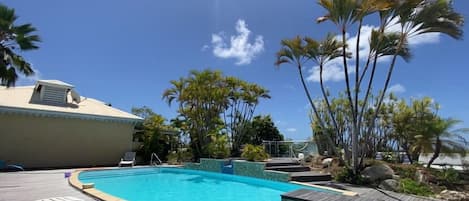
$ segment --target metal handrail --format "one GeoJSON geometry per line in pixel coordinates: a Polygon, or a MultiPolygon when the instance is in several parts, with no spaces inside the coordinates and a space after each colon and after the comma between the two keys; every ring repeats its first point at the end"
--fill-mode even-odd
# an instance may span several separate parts
{"type": "Polygon", "coordinates": [[[156,153],[152,153],[151,156],[150,166],[151,165],[157,165],[162,164],[162,162],[159,157],[158,157],[156,153]],[[154,164],[153,160],[155,157],[156,161],[154,164]]]}

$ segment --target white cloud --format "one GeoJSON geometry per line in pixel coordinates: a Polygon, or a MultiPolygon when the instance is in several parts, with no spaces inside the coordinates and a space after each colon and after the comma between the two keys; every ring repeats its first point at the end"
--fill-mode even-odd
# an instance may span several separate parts
{"type": "Polygon", "coordinates": [[[406,89],[403,85],[399,84],[394,84],[396,85],[393,85],[388,88],[388,92],[391,93],[391,92],[394,93],[403,93],[407,90],[406,89]]]}
{"type": "MultiPolygon", "coordinates": [[[[324,82],[331,81],[337,82],[345,79],[342,58],[338,58],[333,60],[326,63],[324,67],[323,78],[324,82]]],[[[370,50],[369,41],[373,29],[378,29],[378,27],[371,25],[362,25],[361,32],[359,44],[359,58],[363,67],[363,63],[367,58],[368,54],[370,50]]],[[[409,44],[411,48],[417,46],[425,44],[432,44],[440,42],[440,33],[426,33],[418,35],[413,34],[408,40],[409,44]]],[[[347,42],[348,46],[347,49],[352,53],[352,57],[347,61],[352,63],[349,64],[349,74],[354,73],[355,61],[356,56],[355,51],[357,39],[357,35],[352,36],[348,33],[346,33],[347,42]]],[[[308,81],[319,82],[319,66],[313,66],[309,71],[310,74],[307,78],[308,81]]],[[[398,19],[394,19],[386,29],[390,32],[400,31],[400,24],[396,23],[398,19]]],[[[383,57],[378,60],[381,62],[389,61],[391,57],[383,57]]],[[[341,41],[341,36],[337,36],[337,40],[341,41]]]]}
{"type": "Polygon", "coordinates": [[[285,131],[290,132],[295,132],[298,130],[295,128],[288,128],[286,129],[285,130],[285,131]]]}
{"type": "MultiPolygon", "coordinates": [[[[324,82],[329,81],[340,81],[344,79],[345,79],[344,69],[342,63],[342,58],[337,58],[325,64],[323,68],[323,80],[324,82]]],[[[319,66],[314,66],[313,68],[309,70],[310,75],[306,78],[308,80],[306,81],[320,82],[320,70],[319,66]]],[[[349,74],[351,73],[350,71],[349,74]]]]}
{"type": "Polygon", "coordinates": [[[263,36],[261,35],[256,36],[254,42],[252,43],[249,42],[249,38],[251,31],[247,27],[247,23],[243,20],[239,19],[236,24],[235,28],[236,28],[237,35],[230,36],[229,45],[225,41],[224,33],[212,34],[212,39],[213,53],[216,57],[223,58],[233,58],[237,59],[236,65],[241,65],[250,64],[253,59],[264,50],[264,45],[263,36]]]}

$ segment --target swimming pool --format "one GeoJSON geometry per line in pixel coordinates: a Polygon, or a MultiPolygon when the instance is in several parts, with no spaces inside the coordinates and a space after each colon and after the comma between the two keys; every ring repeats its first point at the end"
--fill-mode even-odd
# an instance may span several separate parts
{"type": "Polygon", "coordinates": [[[280,195],[287,192],[303,188],[330,193],[337,194],[339,193],[334,191],[287,183],[266,180],[248,177],[184,169],[176,168],[132,168],[127,169],[87,171],[79,173],[79,180],[83,183],[94,183],[96,189],[115,196],[131,201],[213,201],[250,201],[254,200],[259,201],[281,201],[280,195]]]}

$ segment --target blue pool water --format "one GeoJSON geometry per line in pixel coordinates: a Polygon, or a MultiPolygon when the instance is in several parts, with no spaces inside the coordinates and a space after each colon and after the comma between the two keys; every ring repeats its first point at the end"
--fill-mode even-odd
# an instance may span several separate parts
{"type": "Polygon", "coordinates": [[[249,201],[281,201],[280,195],[287,192],[303,188],[324,192],[332,193],[336,192],[304,186],[293,184],[239,176],[175,168],[130,168],[128,169],[87,171],[80,173],[79,180],[83,183],[94,183],[97,189],[107,193],[124,199],[130,201],[249,201]]]}

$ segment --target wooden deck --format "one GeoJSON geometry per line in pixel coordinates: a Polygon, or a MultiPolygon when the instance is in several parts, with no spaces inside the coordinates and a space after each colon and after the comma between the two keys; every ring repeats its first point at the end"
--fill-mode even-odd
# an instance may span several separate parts
{"type": "Polygon", "coordinates": [[[361,188],[355,190],[360,192],[358,196],[352,196],[336,195],[329,193],[319,192],[311,190],[303,189],[287,193],[282,195],[282,201],[438,201],[437,199],[427,198],[414,196],[403,194],[387,191],[383,191],[370,188],[361,188]]]}
{"type": "MultiPolygon", "coordinates": [[[[311,190],[304,189],[300,189],[292,192],[286,193],[282,195],[282,201],[353,201],[357,200],[358,197],[347,196],[341,195],[337,195],[329,193],[319,192],[311,190]]],[[[365,201],[372,201],[374,200],[367,199],[362,200],[365,201]]]]}
{"type": "Polygon", "coordinates": [[[26,171],[22,172],[0,172],[0,201],[23,201],[46,200],[70,200],[91,201],[95,200],[75,189],[68,184],[68,180],[64,178],[64,173],[72,171],[68,169],[63,169],[61,170],[26,171]]]}

